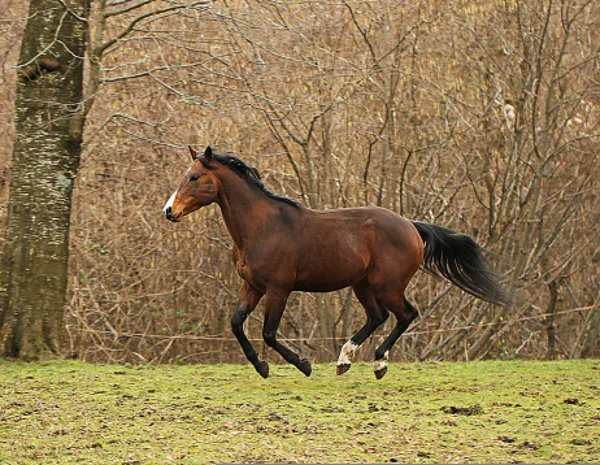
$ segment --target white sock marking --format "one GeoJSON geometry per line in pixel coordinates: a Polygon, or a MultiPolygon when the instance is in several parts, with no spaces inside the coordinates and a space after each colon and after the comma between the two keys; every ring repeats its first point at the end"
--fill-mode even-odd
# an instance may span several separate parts
{"type": "Polygon", "coordinates": [[[376,360],[374,364],[374,371],[378,371],[382,370],[387,367],[387,362],[389,358],[389,351],[386,351],[383,358],[379,360],[376,360]]]}
{"type": "Polygon", "coordinates": [[[337,364],[340,365],[351,364],[352,358],[360,346],[355,344],[349,339],[344,345],[341,350],[337,364]]]}

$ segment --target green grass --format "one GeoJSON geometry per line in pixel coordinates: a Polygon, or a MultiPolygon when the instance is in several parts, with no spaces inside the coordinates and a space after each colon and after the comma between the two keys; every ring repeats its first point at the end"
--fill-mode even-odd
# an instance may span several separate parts
{"type": "Polygon", "coordinates": [[[521,462],[538,463],[597,462],[600,457],[600,361],[391,364],[386,378],[376,382],[370,365],[355,364],[346,375],[336,378],[334,365],[317,365],[309,379],[290,366],[271,365],[271,378],[263,381],[250,366],[99,366],[75,362],[20,363],[0,360],[0,464],[58,463],[113,464],[198,464],[220,462],[371,462],[521,462]]]}

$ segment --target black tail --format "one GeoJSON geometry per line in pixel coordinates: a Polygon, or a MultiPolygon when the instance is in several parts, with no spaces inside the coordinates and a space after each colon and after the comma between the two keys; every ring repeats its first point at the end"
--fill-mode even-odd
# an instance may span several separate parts
{"type": "Polygon", "coordinates": [[[467,235],[461,234],[446,228],[422,222],[413,222],[425,244],[425,253],[423,265],[426,270],[437,276],[441,275],[468,293],[489,302],[509,307],[511,303],[510,297],[497,281],[495,275],[487,268],[485,259],[482,253],[482,248],[474,239],[467,235]]]}

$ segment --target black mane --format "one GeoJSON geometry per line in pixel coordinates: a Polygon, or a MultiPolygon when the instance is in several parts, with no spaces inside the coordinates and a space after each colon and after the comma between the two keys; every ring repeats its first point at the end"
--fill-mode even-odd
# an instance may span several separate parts
{"type": "MultiPolygon", "coordinates": [[[[213,151],[212,158],[218,162],[226,166],[236,173],[241,178],[253,186],[257,188],[268,197],[288,204],[297,208],[301,207],[300,203],[287,197],[276,194],[267,189],[261,180],[259,171],[255,168],[248,165],[238,158],[229,154],[218,154],[213,151]]],[[[208,169],[214,169],[201,155],[196,158],[208,169]]]]}

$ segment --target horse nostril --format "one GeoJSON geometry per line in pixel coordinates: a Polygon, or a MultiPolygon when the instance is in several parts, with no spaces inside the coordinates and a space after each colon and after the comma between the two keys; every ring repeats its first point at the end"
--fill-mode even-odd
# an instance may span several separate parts
{"type": "Polygon", "coordinates": [[[170,207],[166,207],[164,211],[164,214],[167,219],[171,219],[172,218],[171,213],[172,212],[172,208],[169,206],[170,207]]]}

